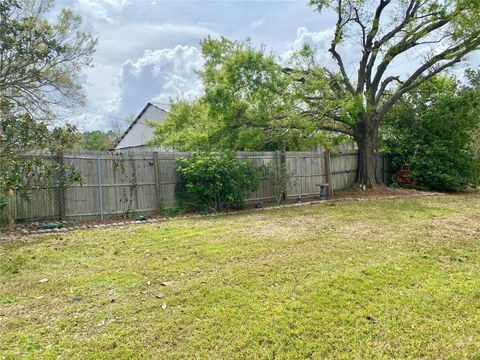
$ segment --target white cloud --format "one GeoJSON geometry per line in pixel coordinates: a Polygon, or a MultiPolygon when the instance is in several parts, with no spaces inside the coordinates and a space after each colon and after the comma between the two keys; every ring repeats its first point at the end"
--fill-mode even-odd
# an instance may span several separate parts
{"type": "Polygon", "coordinates": [[[85,18],[91,21],[96,21],[105,23],[110,24],[114,23],[114,19],[110,16],[117,15],[123,8],[129,4],[129,0],[77,0],[74,6],[74,10],[85,18]]]}
{"type": "Polygon", "coordinates": [[[296,35],[297,37],[291,45],[292,50],[300,50],[305,43],[308,44],[319,51],[327,51],[330,47],[330,43],[333,37],[334,33],[334,29],[332,28],[317,32],[313,32],[309,31],[306,27],[298,27],[296,35]]]}
{"type": "Polygon", "coordinates": [[[316,50],[316,57],[319,64],[328,68],[333,68],[336,66],[328,50],[330,47],[330,43],[333,36],[333,29],[331,28],[316,32],[309,31],[306,27],[298,27],[296,33],[296,39],[290,43],[287,51],[281,55],[281,61],[286,64],[294,53],[302,49],[305,44],[309,45],[312,49],[316,50]]]}
{"type": "Polygon", "coordinates": [[[100,120],[91,113],[85,126],[89,128],[108,128],[116,121],[111,116],[125,118],[128,114],[140,111],[147,101],[168,102],[170,97],[184,96],[188,98],[195,96],[200,92],[201,85],[191,66],[196,69],[201,68],[197,64],[202,55],[194,46],[198,44],[199,40],[209,35],[214,37],[219,36],[205,26],[193,24],[186,25],[165,23],[166,24],[150,24],[134,23],[107,25],[103,23],[97,23],[95,28],[100,28],[103,35],[99,42],[98,49],[94,57],[94,67],[85,70],[86,80],[86,89],[88,93],[88,107],[94,111],[105,115],[100,120]],[[162,50],[148,50],[159,49],[160,45],[162,50]]]}
{"type": "MultiPolygon", "coordinates": [[[[288,61],[294,52],[301,50],[304,44],[307,44],[316,51],[316,60],[318,64],[327,68],[333,71],[338,71],[338,66],[336,62],[329,51],[334,34],[334,28],[328,28],[324,30],[316,32],[312,31],[305,27],[298,27],[296,34],[296,39],[290,43],[289,48],[286,52],[281,55],[281,59],[283,63],[288,63],[288,61]]],[[[357,45],[350,43],[346,43],[337,46],[337,50],[341,55],[348,75],[353,78],[356,74],[356,67],[359,59],[360,49],[357,45]]]]}
{"type": "Polygon", "coordinates": [[[250,29],[256,29],[262,27],[265,23],[266,22],[265,19],[262,18],[252,22],[249,25],[250,29]]]}
{"type": "MultiPolygon", "coordinates": [[[[273,9],[270,1],[208,1],[108,0],[56,0],[56,8],[69,7],[84,18],[84,29],[99,37],[98,49],[94,56],[95,67],[84,71],[86,82],[85,87],[88,94],[87,107],[91,112],[84,111],[80,119],[88,129],[105,129],[112,125],[113,117],[123,118],[130,113],[136,113],[149,101],[166,102],[169,98],[178,96],[192,98],[202,93],[201,83],[192,69],[201,68],[201,54],[197,48],[199,40],[209,35],[216,37],[220,34],[232,39],[243,39],[249,35],[255,45],[265,44],[271,50],[286,57],[306,42],[317,50],[319,64],[337,70],[336,64],[328,51],[336,19],[335,13],[328,10],[321,15],[316,14],[302,1],[278,1],[273,9]]],[[[355,80],[359,54],[358,46],[339,46],[349,74],[355,80]]],[[[413,62],[407,58],[397,64],[396,73],[411,72],[413,62]]],[[[479,57],[472,57],[473,66],[480,64],[479,57]]]]}
{"type": "Polygon", "coordinates": [[[208,36],[217,37],[218,35],[213,31],[205,26],[197,25],[159,24],[130,23],[114,28],[105,29],[103,39],[99,44],[99,48],[96,57],[98,61],[120,62],[119,66],[127,59],[131,59],[140,56],[145,50],[163,48],[172,48],[179,44],[186,45],[197,45],[199,40],[208,36]]]}
{"type": "Polygon", "coordinates": [[[149,101],[160,103],[168,103],[171,98],[194,99],[203,93],[202,83],[195,71],[202,68],[203,60],[200,50],[192,46],[178,46],[170,49],[148,50],[138,59],[125,62],[118,77],[118,84],[120,92],[113,102],[116,112],[124,116],[133,111],[138,111],[149,101]]]}

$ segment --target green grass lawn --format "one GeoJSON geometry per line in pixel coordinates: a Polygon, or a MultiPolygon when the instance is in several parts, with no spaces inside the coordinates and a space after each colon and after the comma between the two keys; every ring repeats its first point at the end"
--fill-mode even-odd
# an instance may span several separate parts
{"type": "Polygon", "coordinates": [[[0,358],[130,359],[135,358],[175,359],[182,358],[219,359],[294,358],[480,358],[480,195],[460,195],[409,199],[335,203],[246,213],[228,216],[187,219],[147,225],[59,234],[0,244],[0,358]]]}

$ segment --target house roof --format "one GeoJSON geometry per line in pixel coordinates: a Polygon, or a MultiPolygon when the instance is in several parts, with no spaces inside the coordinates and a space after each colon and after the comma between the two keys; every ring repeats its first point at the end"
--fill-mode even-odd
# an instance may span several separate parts
{"type": "Polygon", "coordinates": [[[116,142],[113,146],[112,150],[116,148],[119,144],[137,123],[148,109],[151,105],[152,106],[166,113],[168,113],[165,109],[161,108],[156,105],[152,103],[148,102],[146,105],[133,121],[122,135],[116,142]]]}

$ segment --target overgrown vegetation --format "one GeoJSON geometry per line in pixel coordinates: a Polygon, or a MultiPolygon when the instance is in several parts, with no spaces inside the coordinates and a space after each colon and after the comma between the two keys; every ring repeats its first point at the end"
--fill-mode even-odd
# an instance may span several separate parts
{"type": "Polygon", "coordinates": [[[70,10],[62,8],[54,20],[50,12],[55,5],[53,0],[2,0],[0,4],[0,204],[0,210],[6,206],[8,197],[14,198],[18,193],[27,197],[33,186],[41,186],[48,181],[53,181],[55,186],[65,186],[70,182],[79,180],[79,174],[54,158],[47,162],[38,155],[49,153],[53,158],[62,154],[64,149],[72,146],[75,141],[75,127],[70,125],[55,126],[56,116],[67,113],[76,106],[84,104],[85,96],[82,86],[82,68],[90,66],[97,41],[90,33],[82,31],[82,19],[70,10]]]}
{"type": "MultiPolygon", "coordinates": [[[[309,0],[310,5],[321,14],[327,10],[336,14],[336,23],[328,50],[336,62],[336,72],[326,68],[326,63],[319,63],[315,49],[307,43],[287,58],[279,58],[266,51],[264,47],[256,48],[248,41],[231,41],[224,38],[203,40],[201,44],[205,62],[203,70],[199,72],[205,89],[205,95],[192,102],[181,100],[173,103],[168,118],[161,124],[156,126],[156,138],[153,143],[186,151],[197,150],[297,150],[310,149],[320,144],[348,137],[356,142],[360,151],[357,184],[372,187],[382,183],[379,154],[380,127],[396,103],[404,96],[442,72],[460,62],[470,53],[480,49],[479,3],[475,1],[449,1],[441,0],[421,1],[309,0]],[[413,60],[414,68],[401,73],[395,66],[406,59],[413,60]],[[348,64],[342,53],[347,47],[349,51],[348,64]],[[349,58],[356,54],[354,61],[349,58]]],[[[427,156],[430,149],[424,149],[427,156]]]]}
{"type": "Polygon", "coordinates": [[[77,148],[93,151],[106,151],[112,149],[118,139],[118,135],[112,130],[104,132],[99,130],[89,131],[77,134],[78,139],[74,147],[77,148]]]}
{"type": "Polygon", "coordinates": [[[454,78],[440,77],[428,82],[416,90],[404,96],[394,108],[387,118],[386,125],[383,129],[384,142],[387,151],[393,153],[393,167],[396,174],[396,182],[401,185],[430,190],[451,191],[464,189],[468,184],[475,183],[480,165],[478,154],[478,140],[476,136],[476,132],[480,125],[480,93],[477,88],[471,85],[462,87],[454,78]]]}
{"type": "Polygon", "coordinates": [[[177,171],[179,178],[176,187],[176,194],[179,201],[184,207],[204,211],[217,211],[229,208],[240,209],[244,207],[248,196],[258,187],[259,182],[258,178],[259,172],[250,162],[245,162],[241,161],[235,157],[234,153],[227,153],[223,155],[213,152],[201,152],[199,153],[194,153],[191,159],[181,159],[177,160],[177,171]]]}
{"type": "Polygon", "coordinates": [[[0,110],[0,211],[6,206],[8,197],[14,197],[17,193],[28,198],[33,187],[40,187],[52,181],[53,185],[64,187],[71,183],[80,180],[80,174],[70,167],[58,161],[56,157],[62,154],[64,150],[72,145],[76,139],[76,128],[66,125],[49,129],[46,123],[33,120],[31,116],[27,114],[20,115],[12,112],[8,102],[4,98],[0,110]],[[48,160],[43,156],[49,154],[52,158],[48,160]]]}
{"type": "Polygon", "coordinates": [[[8,359],[57,358],[92,359],[192,359],[291,359],[388,358],[459,359],[480,357],[480,316],[478,311],[480,292],[480,195],[356,202],[342,202],[337,206],[311,206],[246,213],[240,215],[177,220],[156,224],[68,233],[0,243],[0,355],[8,359]]]}
{"type": "Polygon", "coordinates": [[[180,100],[171,104],[168,117],[160,124],[154,124],[156,137],[152,143],[184,151],[206,150],[210,151],[233,150],[243,151],[310,150],[320,144],[334,144],[342,138],[330,133],[319,131],[319,125],[315,120],[302,114],[309,104],[306,98],[318,92],[324,93],[328,97],[315,99],[315,105],[322,107],[317,111],[327,117],[332,108],[338,106],[342,99],[340,92],[334,104],[331,100],[331,91],[326,71],[311,62],[312,50],[308,49],[295,55],[291,60],[296,66],[314,66],[311,76],[306,77],[301,87],[296,80],[298,76],[284,71],[277,58],[263,47],[259,48],[254,47],[249,40],[241,41],[232,41],[224,38],[218,39],[207,38],[201,41],[202,53],[205,59],[204,69],[199,73],[205,89],[205,95],[192,102],[180,100]]]}

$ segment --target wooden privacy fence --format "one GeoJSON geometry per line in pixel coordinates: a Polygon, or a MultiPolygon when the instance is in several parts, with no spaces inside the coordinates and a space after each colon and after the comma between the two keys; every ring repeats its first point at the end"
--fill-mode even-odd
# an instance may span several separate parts
{"type": "MultiPolygon", "coordinates": [[[[175,207],[176,159],[183,157],[191,157],[191,153],[167,152],[104,152],[68,151],[58,160],[76,168],[82,174],[82,183],[73,185],[65,189],[51,185],[34,190],[30,199],[25,199],[19,195],[12,197],[7,207],[0,215],[0,222],[5,223],[7,218],[12,218],[19,222],[42,220],[85,220],[104,219],[157,213],[163,208],[175,207]]],[[[252,162],[255,166],[268,165],[278,170],[283,164],[292,176],[292,181],[285,190],[287,198],[318,196],[320,183],[329,183],[331,192],[350,187],[355,182],[359,152],[350,146],[344,146],[340,150],[329,152],[322,149],[312,152],[238,152],[237,157],[242,160],[252,162]]],[[[260,186],[249,198],[250,202],[264,201],[274,198],[275,193],[271,179],[264,177],[260,179],[260,186]]],[[[382,173],[385,180],[389,179],[389,160],[382,156],[382,173]]]]}

